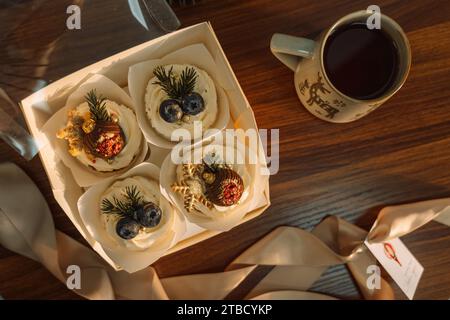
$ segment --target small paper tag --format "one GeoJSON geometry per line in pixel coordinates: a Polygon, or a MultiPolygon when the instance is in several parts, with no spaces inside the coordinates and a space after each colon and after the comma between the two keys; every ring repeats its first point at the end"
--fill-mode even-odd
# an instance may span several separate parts
{"type": "Polygon", "coordinates": [[[375,243],[371,244],[366,241],[364,242],[367,247],[388,273],[410,300],[412,300],[420,279],[422,275],[424,268],[412,254],[399,238],[398,238],[382,243],[375,243]]]}

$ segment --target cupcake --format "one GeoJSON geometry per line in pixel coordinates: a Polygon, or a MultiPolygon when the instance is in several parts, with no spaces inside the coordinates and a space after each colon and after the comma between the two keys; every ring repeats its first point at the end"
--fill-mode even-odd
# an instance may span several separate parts
{"type": "Polygon", "coordinates": [[[82,103],[68,111],[66,126],[58,131],[57,138],[67,140],[67,152],[85,166],[93,169],[98,172],[109,172],[119,170],[128,166],[140,151],[142,135],[137,124],[135,116],[133,111],[124,105],[115,102],[106,98],[99,94],[93,89],[86,94],[82,103]]]}
{"type": "Polygon", "coordinates": [[[144,138],[136,119],[134,105],[131,98],[123,89],[110,79],[100,74],[93,74],[75,87],[65,101],[63,107],[59,108],[42,127],[42,136],[52,147],[58,160],[71,171],[72,175],[61,175],[62,180],[73,179],[78,186],[89,187],[111,177],[116,176],[144,161],[149,152],[148,144],[144,138]]]}
{"type": "Polygon", "coordinates": [[[102,195],[99,203],[103,225],[108,235],[114,243],[131,250],[144,250],[150,247],[167,228],[169,212],[164,212],[161,206],[159,184],[155,181],[138,176],[134,176],[113,183],[102,195]]]}
{"type": "Polygon", "coordinates": [[[177,129],[185,129],[194,137],[194,121],[200,121],[203,130],[209,129],[215,121],[218,113],[218,109],[217,94],[215,85],[208,73],[192,65],[183,65],[176,64],[172,65],[158,66],[153,70],[153,76],[150,80],[147,86],[145,96],[145,110],[149,121],[156,132],[165,138],[170,140],[172,132],[177,129]]]}
{"type": "Polygon", "coordinates": [[[222,129],[226,128],[230,120],[230,110],[226,87],[228,83],[220,73],[217,63],[203,44],[195,44],[172,52],[161,58],[138,63],[130,67],[128,75],[128,81],[130,94],[136,107],[137,121],[142,130],[147,141],[156,146],[167,149],[172,149],[179,141],[181,135],[186,143],[196,143],[218,134],[222,129]]]}
{"type": "Polygon", "coordinates": [[[143,269],[160,258],[174,245],[179,241],[184,234],[186,229],[184,217],[162,196],[159,183],[160,169],[152,164],[144,162],[118,177],[108,179],[89,188],[78,200],[78,209],[83,223],[90,236],[94,241],[92,245],[95,250],[104,252],[112,262],[116,270],[124,269],[128,272],[133,272],[143,269]]]}
{"type": "Polygon", "coordinates": [[[240,152],[233,147],[218,145],[209,145],[201,148],[195,148],[189,156],[179,164],[173,163],[170,154],[163,163],[162,170],[167,173],[160,178],[163,194],[171,200],[190,221],[206,229],[221,231],[227,231],[239,223],[248,211],[252,202],[252,197],[258,186],[255,186],[256,166],[252,164],[240,162],[227,162],[227,154],[236,154],[240,152]],[[189,161],[189,159],[200,159],[200,161],[189,161]]]}

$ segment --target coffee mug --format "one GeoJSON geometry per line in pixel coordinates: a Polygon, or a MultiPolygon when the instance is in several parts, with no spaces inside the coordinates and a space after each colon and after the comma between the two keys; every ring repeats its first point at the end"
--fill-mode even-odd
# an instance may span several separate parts
{"type": "Polygon", "coordinates": [[[303,105],[314,115],[323,120],[336,123],[347,123],[358,119],[373,111],[395,94],[405,82],[410,69],[411,59],[411,51],[407,37],[399,25],[394,20],[380,13],[380,30],[369,30],[367,22],[372,13],[365,11],[359,11],[344,16],[321,34],[316,41],[304,38],[281,34],[274,34],[271,40],[271,51],[278,59],[295,72],[294,82],[297,94],[303,105]]]}

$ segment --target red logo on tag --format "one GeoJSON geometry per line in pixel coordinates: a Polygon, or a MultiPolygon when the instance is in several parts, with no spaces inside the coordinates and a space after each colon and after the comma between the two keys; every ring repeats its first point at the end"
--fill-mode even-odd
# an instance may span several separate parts
{"type": "Polygon", "coordinates": [[[395,261],[400,265],[398,266],[402,266],[402,265],[396,255],[395,249],[394,248],[391,244],[386,242],[386,243],[383,244],[384,250],[385,255],[390,259],[394,260],[395,261]]]}

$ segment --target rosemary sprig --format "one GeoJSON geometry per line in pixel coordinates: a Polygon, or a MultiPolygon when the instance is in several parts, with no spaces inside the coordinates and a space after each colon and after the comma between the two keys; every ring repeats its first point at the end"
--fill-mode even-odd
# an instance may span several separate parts
{"type": "Polygon", "coordinates": [[[126,186],[125,191],[124,200],[120,200],[113,196],[112,201],[106,198],[102,200],[101,207],[102,213],[107,214],[113,214],[118,215],[124,217],[132,217],[137,209],[143,204],[142,202],[143,198],[140,193],[137,189],[137,187],[133,185],[134,186],[126,186]]]}
{"type": "Polygon", "coordinates": [[[95,88],[86,94],[85,98],[87,102],[94,121],[103,121],[107,122],[112,120],[106,108],[106,101],[105,103],[106,98],[102,97],[101,95],[97,95],[95,88]]]}
{"type": "Polygon", "coordinates": [[[153,73],[158,80],[152,83],[162,86],[161,87],[171,99],[175,99],[179,100],[184,96],[193,92],[196,83],[197,77],[197,73],[194,68],[190,67],[186,67],[181,73],[177,80],[173,72],[173,66],[167,71],[164,66],[159,66],[154,69],[153,73]]]}
{"type": "Polygon", "coordinates": [[[171,67],[167,72],[164,67],[165,66],[159,66],[154,69],[153,73],[158,80],[152,83],[160,86],[167,93],[170,98],[177,98],[178,93],[176,89],[177,87],[174,75],[173,74],[173,67],[171,67]]]}
{"type": "Polygon", "coordinates": [[[181,73],[179,82],[178,83],[180,97],[182,97],[185,95],[192,93],[195,87],[196,82],[197,78],[197,74],[194,68],[190,67],[186,67],[181,73]]]}

